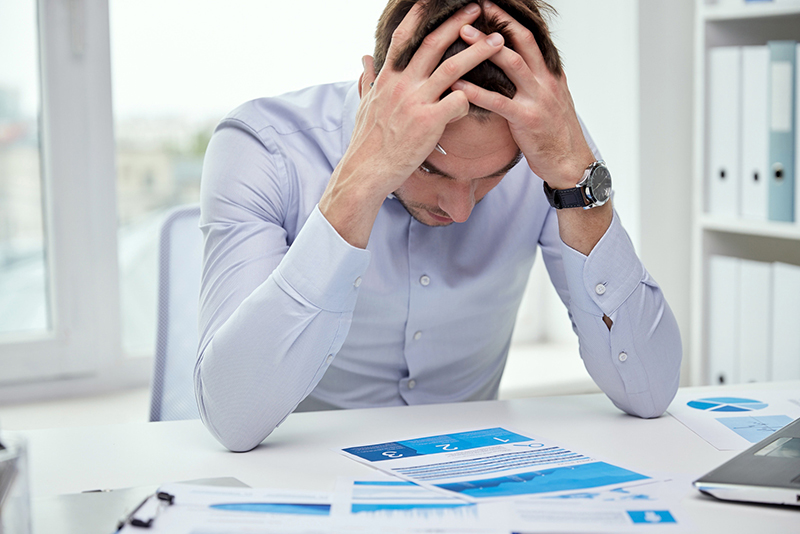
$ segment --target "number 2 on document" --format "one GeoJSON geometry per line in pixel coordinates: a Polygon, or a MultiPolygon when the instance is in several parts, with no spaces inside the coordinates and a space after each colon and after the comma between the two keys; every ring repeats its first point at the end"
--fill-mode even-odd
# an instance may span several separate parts
{"type": "Polygon", "coordinates": [[[440,445],[436,445],[437,448],[441,448],[444,451],[454,451],[458,450],[458,447],[454,447],[450,444],[444,444],[440,445]]]}

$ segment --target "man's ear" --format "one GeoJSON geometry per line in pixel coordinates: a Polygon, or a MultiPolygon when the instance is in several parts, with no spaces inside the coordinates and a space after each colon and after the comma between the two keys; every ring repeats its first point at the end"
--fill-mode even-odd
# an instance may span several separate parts
{"type": "Polygon", "coordinates": [[[363,97],[362,92],[363,79],[364,77],[364,73],[363,70],[359,77],[358,84],[358,90],[360,100],[363,97]]]}

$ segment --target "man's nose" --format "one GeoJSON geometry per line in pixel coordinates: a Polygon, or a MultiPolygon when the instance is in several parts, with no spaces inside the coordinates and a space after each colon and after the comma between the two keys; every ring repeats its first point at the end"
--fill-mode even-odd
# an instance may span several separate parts
{"type": "Polygon", "coordinates": [[[452,181],[439,196],[439,206],[455,222],[465,222],[469,217],[475,204],[475,186],[470,182],[462,182],[452,181]]]}

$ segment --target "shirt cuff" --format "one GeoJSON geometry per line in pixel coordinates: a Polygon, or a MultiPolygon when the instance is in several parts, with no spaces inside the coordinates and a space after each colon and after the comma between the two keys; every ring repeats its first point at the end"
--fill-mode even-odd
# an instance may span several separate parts
{"type": "Polygon", "coordinates": [[[635,251],[631,240],[619,221],[618,214],[614,211],[612,221],[606,232],[587,257],[562,242],[562,253],[565,272],[570,290],[570,303],[588,313],[610,316],[621,306],[636,289],[645,276],[645,270],[635,251]]]}
{"type": "Polygon", "coordinates": [[[304,298],[314,305],[325,310],[338,313],[352,311],[355,307],[358,291],[362,277],[368,266],[371,255],[369,251],[355,247],[346,242],[331,225],[316,206],[277,269],[279,276],[304,298]]]}

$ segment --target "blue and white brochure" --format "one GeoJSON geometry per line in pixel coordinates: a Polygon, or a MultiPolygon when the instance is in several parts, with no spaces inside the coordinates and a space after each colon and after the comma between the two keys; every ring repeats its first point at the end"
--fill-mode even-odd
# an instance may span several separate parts
{"type": "Polygon", "coordinates": [[[493,499],[543,495],[619,486],[650,477],[573,451],[548,440],[524,435],[498,427],[391,442],[343,448],[340,452],[353,459],[405,480],[473,502],[493,499]]]}

